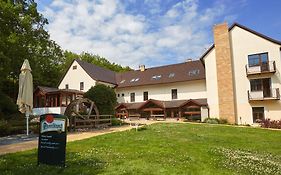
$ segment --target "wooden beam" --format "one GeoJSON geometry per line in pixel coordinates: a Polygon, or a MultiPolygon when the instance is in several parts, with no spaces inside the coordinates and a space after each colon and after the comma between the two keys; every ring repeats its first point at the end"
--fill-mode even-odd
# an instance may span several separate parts
{"type": "Polygon", "coordinates": [[[161,108],[147,108],[143,109],[143,111],[163,111],[163,109],[161,108]]]}

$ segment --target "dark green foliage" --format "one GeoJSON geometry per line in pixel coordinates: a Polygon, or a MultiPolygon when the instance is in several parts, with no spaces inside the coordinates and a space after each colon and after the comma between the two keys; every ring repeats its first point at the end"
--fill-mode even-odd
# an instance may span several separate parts
{"type": "Polygon", "coordinates": [[[1,118],[4,119],[8,119],[11,114],[18,113],[18,108],[16,104],[14,103],[12,99],[0,91],[0,120],[1,118]]]}
{"type": "Polygon", "coordinates": [[[111,121],[112,122],[112,126],[119,126],[123,124],[123,122],[119,119],[115,117],[113,117],[111,121]]]}
{"type": "Polygon", "coordinates": [[[222,124],[228,124],[228,120],[226,119],[219,119],[219,123],[222,124]]]}
{"type": "MultiPolygon", "coordinates": [[[[59,45],[52,41],[48,33],[44,28],[48,23],[47,19],[43,17],[43,15],[38,12],[36,3],[32,0],[16,0],[14,1],[7,0],[3,1],[0,1],[0,90],[6,95],[10,97],[15,101],[17,97],[18,89],[18,77],[20,73],[20,69],[24,60],[28,58],[32,71],[34,87],[39,86],[37,85],[55,87],[73,59],[78,58],[105,68],[118,72],[130,70],[130,67],[123,67],[115,63],[111,63],[106,59],[99,56],[87,53],[83,53],[79,55],[67,51],[63,53],[59,45]]],[[[7,112],[9,114],[13,112],[19,113],[15,111],[15,104],[12,104],[11,101],[5,97],[0,99],[0,118],[8,118],[7,112]]]]}
{"type": "Polygon", "coordinates": [[[11,130],[11,126],[9,125],[7,121],[3,120],[0,120],[0,136],[4,136],[9,135],[11,130]]]}
{"type": "Polygon", "coordinates": [[[111,88],[102,84],[98,84],[87,91],[84,95],[85,98],[89,98],[90,100],[94,101],[98,109],[100,114],[107,115],[113,115],[115,106],[117,104],[117,100],[116,96],[115,91],[111,88]]]}
{"type": "Polygon", "coordinates": [[[62,62],[62,51],[58,45],[54,41],[50,40],[48,32],[43,28],[48,22],[37,10],[37,4],[32,0],[22,0],[20,1],[0,1],[0,61],[0,87],[6,94],[10,95],[14,98],[16,98],[18,77],[22,63],[23,63],[24,59],[28,59],[32,68],[33,78],[35,86],[38,85],[55,86],[62,73],[60,65],[62,62]],[[6,88],[8,83],[9,88],[6,88]]]}
{"type": "Polygon", "coordinates": [[[223,119],[213,118],[207,118],[202,122],[212,124],[228,124],[228,123],[227,119],[223,119]]]}
{"type": "Polygon", "coordinates": [[[220,123],[219,119],[215,118],[207,118],[202,122],[212,124],[219,124],[220,123]]]}
{"type": "Polygon", "coordinates": [[[69,51],[65,51],[64,54],[64,60],[65,66],[64,64],[64,69],[67,69],[71,62],[75,59],[80,59],[86,62],[91,63],[104,68],[117,72],[123,72],[132,70],[131,68],[127,66],[128,67],[122,67],[121,65],[114,63],[109,62],[106,58],[102,57],[98,56],[100,55],[95,55],[90,53],[86,53],[84,52],[79,55],[80,54],[76,54],[69,51]]]}
{"type": "MultiPolygon", "coordinates": [[[[26,120],[23,116],[19,115],[18,117],[14,116],[10,116],[12,117],[8,119],[10,120],[0,120],[0,136],[4,136],[16,134],[22,134],[26,132],[26,120]]],[[[39,130],[38,125],[37,123],[31,123],[30,121],[29,126],[29,130],[34,133],[38,133],[39,130]]]]}

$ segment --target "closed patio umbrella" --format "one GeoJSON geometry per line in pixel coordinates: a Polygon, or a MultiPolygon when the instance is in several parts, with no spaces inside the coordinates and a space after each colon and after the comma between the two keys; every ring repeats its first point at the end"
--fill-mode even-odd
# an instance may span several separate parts
{"type": "Polygon", "coordinates": [[[26,122],[27,132],[27,136],[29,133],[29,129],[28,124],[29,116],[32,112],[33,106],[33,80],[29,63],[27,59],[25,59],[23,64],[20,70],[21,70],[21,72],[19,76],[19,89],[17,101],[17,104],[21,113],[25,113],[26,117],[26,122]]]}

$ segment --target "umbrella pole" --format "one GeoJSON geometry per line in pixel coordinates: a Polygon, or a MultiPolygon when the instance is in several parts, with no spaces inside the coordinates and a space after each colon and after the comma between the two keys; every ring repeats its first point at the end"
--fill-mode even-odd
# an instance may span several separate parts
{"type": "Polygon", "coordinates": [[[24,113],[26,114],[26,132],[27,132],[26,134],[28,137],[29,133],[29,113],[28,112],[24,113]]]}

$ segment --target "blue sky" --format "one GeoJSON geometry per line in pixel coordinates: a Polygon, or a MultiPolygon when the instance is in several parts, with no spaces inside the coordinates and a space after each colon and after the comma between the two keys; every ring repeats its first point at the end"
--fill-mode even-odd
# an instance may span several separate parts
{"type": "Polygon", "coordinates": [[[182,62],[189,58],[196,59],[212,44],[213,40],[212,29],[213,25],[226,21],[230,26],[233,22],[237,22],[261,33],[278,40],[281,40],[281,26],[280,13],[281,1],[277,0],[270,0],[266,1],[262,0],[188,0],[57,0],[53,1],[49,0],[37,0],[39,11],[50,21],[46,28],[50,34],[52,39],[56,41],[62,48],[77,53],[88,52],[102,56],[113,62],[126,66],[137,68],[139,64],[144,64],[149,67],[182,62]]]}

